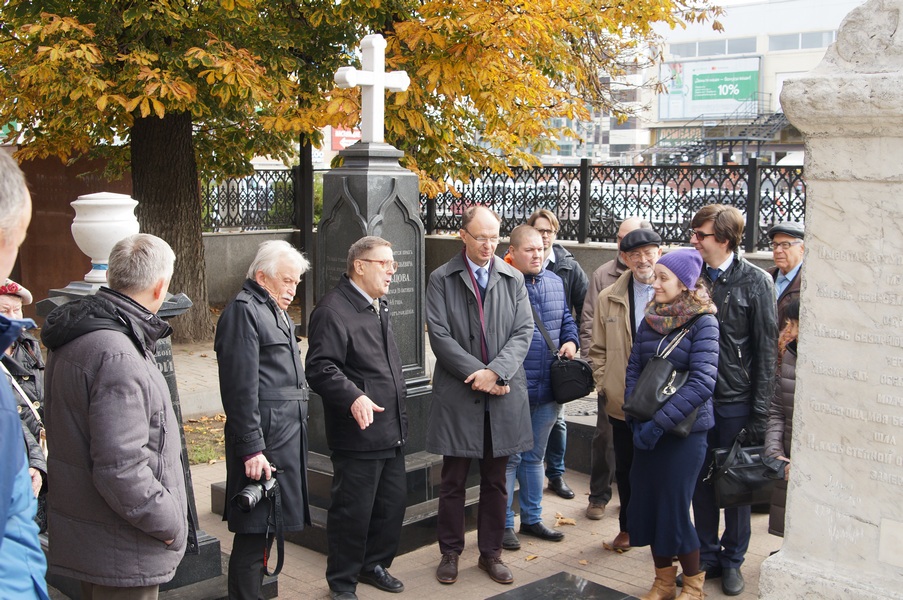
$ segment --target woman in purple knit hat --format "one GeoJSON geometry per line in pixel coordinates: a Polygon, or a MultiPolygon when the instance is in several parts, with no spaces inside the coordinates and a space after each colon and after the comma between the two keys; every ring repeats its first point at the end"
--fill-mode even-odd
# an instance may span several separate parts
{"type": "Polygon", "coordinates": [[[632,494],[628,510],[628,530],[632,546],[650,545],[655,568],[655,584],[642,600],[673,600],[675,596],[677,567],[671,563],[676,555],[685,574],[680,600],[703,598],[704,572],[700,571],[699,541],[690,517],[690,507],[696,483],[706,452],[706,431],[713,426],[712,399],[717,374],[719,331],[714,306],[700,277],[703,261],[696,249],[680,249],[665,254],[655,266],[654,297],[646,308],[645,317],[638,329],[627,368],[625,400],[630,398],[639,376],[647,362],[671,342],[685,326],[689,331],[667,358],[677,370],[688,372],[687,381],[655,414],[650,421],[640,422],[628,415],[627,420],[633,432],[635,451],[630,476],[632,494]],[[672,432],[675,427],[694,415],[695,419],[689,434],[684,438],[672,432]]]}

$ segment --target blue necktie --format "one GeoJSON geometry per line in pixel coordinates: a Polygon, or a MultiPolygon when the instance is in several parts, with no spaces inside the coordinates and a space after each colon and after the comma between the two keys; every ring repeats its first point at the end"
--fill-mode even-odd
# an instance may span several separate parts
{"type": "Polygon", "coordinates": [[[775,288],[777,298],[781,295],[788,285],[790,280],[783,274],[779,274],[776,280],[775,288]]]}
{"type": "Polygon", "coordinates": [[[721,271],[719,268],[715,268],[707,267],[707,271],[709,275],[712,282],[716,282],[721,275],[721,271]]]}
{"type": "Polygon", "coordinates": [[[476,277],[478,285],[482,288],[485,289],[487,285],[488,281],[488,271],[483,267],[479,267],[476,272],[476,277]]]}

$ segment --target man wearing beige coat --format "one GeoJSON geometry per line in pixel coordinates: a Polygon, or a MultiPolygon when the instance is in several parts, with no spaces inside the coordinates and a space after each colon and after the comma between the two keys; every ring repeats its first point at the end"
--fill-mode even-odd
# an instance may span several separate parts
{"type": "MultiPolygon", "coordinates": [[[[615,283],[599,293],[592,323],[592,333],[589,354],[592,360],[594,377],[600,400],[600,411],[603,404],[607,415],[599,414],[598,421],[607,418],[611,427],[615,459],[615,475],[620,499],[619,532],[607,548],[623,553],[631,547],[627,530],[627,509],[630,498],[629,472],[633,457],[633,439],[622,409],[624,401],[626,371],[635,333],[643,318],[646,306],[652,298],[653,267],[661,255],[661,236],[649,229],[637,229],[625,235],[620,244],[620,258],[628,268],[615,283]]],[[[591,478],[591,498],[594,492],[591,478]]],[[[594,456],[593,471],[597,470],[594,456]]]]}

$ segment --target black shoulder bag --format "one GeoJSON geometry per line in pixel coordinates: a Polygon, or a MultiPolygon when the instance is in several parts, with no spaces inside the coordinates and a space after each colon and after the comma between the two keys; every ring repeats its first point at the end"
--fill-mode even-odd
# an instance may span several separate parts
{"type": "MultiPolygon", "coordinates": [[[[666,359],[688,333],[692,325],[700,315],[696,315],[685,324],[662,351],[660,347],[656,355],[649,359],[639,376],[629,399],[625,399],[623,411],[641,422],[651,420],[654,415],[688,380],[688,371],[679,371],[666,359]]],[[[669,432],[679,437],[687,437],[695,421],[698,412],[698,408],[669,432]]]]}
{"type": "Polygon", "coordinates": [[[594,381],[591,366],[585,361],[577,357],[570,359],[561,357],[542,321],[531,303],[531,308],[536,325],[543,336],[554,358],[550,368],[550,375],[553,397],[556,403],[563,404],[585,397],[595,389],[594,381]]]}

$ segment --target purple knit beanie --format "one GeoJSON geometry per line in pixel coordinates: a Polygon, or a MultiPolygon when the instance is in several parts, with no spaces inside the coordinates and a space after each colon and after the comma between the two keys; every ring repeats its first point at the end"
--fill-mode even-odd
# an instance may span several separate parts
{"type": "Polygon", "coordinates": [[[660,258],[657,263],[666,267],[690,290],[695,290],[702,269],[703,261],[698,251],[694,249],[680,249],[669,252],[660,258]]]}

